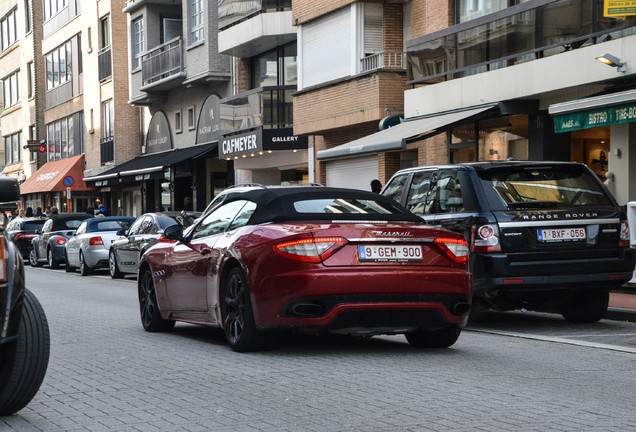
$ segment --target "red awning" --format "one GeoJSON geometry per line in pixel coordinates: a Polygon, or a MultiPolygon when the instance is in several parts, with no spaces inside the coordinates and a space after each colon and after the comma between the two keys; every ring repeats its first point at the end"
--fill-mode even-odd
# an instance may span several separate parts
{"type": "Polygon", "coordinates": [[[20,185],[20,191],[21,195],[44,192],[60,192],[65,191],[70,182],[68,178],[72,179],[71,189],[73,192],[78,191],[96,190],[87,186],[83,180],[84,174],[84,155],[77,156],[56,161],[49,162],[44,165],[35,173],[20,185]]]}

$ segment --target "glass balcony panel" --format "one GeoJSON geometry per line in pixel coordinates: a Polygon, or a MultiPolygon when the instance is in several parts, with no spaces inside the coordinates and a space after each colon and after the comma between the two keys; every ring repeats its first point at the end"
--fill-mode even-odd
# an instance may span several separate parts
{"type": "Polygon", "coordinates": [[[221,125],[221,133],[226,134],[261,127],[268,129],[275,128],[289,127],[293,124],[292,109],[293,92],[296,90],[296,86],[280,86],[276,87],[265,87],[253,90],[234,97],[223,100],[220,105],[221,125]]]}

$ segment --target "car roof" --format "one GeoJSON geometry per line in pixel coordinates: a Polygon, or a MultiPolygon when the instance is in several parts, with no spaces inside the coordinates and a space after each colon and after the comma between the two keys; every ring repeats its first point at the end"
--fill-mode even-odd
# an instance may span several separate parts
{"type": "Polygon", "coordinates": [[[60,214],[51,216],[50,219],[54,220],[73,219],[86,219],[94,217],[93,215],[90,215],[86,213],[62,213],[60,214]]]}
{"type": "Polygon", "coordinates": [[[256,203],[257,207],[250,219],[250,224],[303,220],[364,220],[375,219],[416,222],[423,223],[421,218],[409,212],[394,200],[376,193],[355,189],[351,189],[324,187],[287,187],[281,188],[256,189],[231,197],[223,204],[241,200],[248,200],[256,203]],[[301,213],[296,211],[293,204],[300,200],[323,199],[332,199],[334,198],[355,198],[376,201],[399,210],[398,214],[389,215],[361,214],[343,214],[335,213],[331,214],[301,213]]]}
{"type": "Polygon", "coordinates": [[[397,174],[401,174],[420,171],[424,169],[456,169],[475,170],[479,171],[483,170],[520,167],[524,168],[533,167],[562,166],[560,167],[575,166],[585,166],[585,164],[577,162],[561,161],[529,161],[508,160],[504,161],[486,161],[468,162],[452,164],[443,164],[437,165],[421,166],[403,169],[395,173],[397,174]]]}
{"type": "Polygon", "coordinates": [[[97,224],[101,223],[105,221],[113,221],[111,220],[120,221],[133,221],[137,218],[130,216],[108,216],[106,217],[102,217],[88,218],[91,219],[87,221],[87,225],[97,224]]]}

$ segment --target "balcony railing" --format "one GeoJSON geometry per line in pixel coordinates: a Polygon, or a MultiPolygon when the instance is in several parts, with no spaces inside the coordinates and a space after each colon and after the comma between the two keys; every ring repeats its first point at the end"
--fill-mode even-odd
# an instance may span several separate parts
{"type": "Polygon", "coordinates": [[[636,34],[636,17],[627,17],[623,20],[603,16],[603,0],[531,0],[481,17],[464,22],[430,34],[407,41],[407,57],[414,78],[407,84],[415,85],[453,79],[514,65],[614,39],[636,34]]]}
{"type": "Polygon", "coordinates": [[[100,155],[101,165],[103,165],[110,162],[114,162],[114,139],[111,135],[111,137],[102,138],[100,141],[100,155]]]}
{"type": "Polygon", "coordinates": [[[145,86],[177,74],[183,72],[183,42],[181,36],[161,45],[142,55],[142,85],[145,86]]]}
{"type": "Polygon", "coordinates": [[[247,130],[259,127],[267,129],[285,128],[293,126],[293,118],[292,95],[298,87],[293,86],[262,87],[222,100],[220,104],[221,130],[222,134],[247,130]]]}
{"type": "Polygon", "coordinates": [[[218,22],[219,30],[222,31],[231,26],[249,19],[259,14],[286,11],[292,10],[292,0],[218,0],[218,22]]]}
{"type": "Polygon", "coordinates": [[[406,63],[406,53],[402,52],[381,52],[362,58],[361,61],[361,72],[371,71],[378,69],[399,69],[404,70],[406,63]]]}
{"type": "Polygon", "coordinates": [[[99,50],[98,55],[99,81],[103,81],[112,76],[112,63],[111,46],[107,46],[99,50]]]}

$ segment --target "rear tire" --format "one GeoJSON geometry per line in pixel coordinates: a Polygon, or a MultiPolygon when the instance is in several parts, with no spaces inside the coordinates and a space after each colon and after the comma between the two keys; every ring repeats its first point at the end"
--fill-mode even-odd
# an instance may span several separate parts
{"type": "Polygon", "coordinates": [[[608,309],[609,301],[609,291],[601,290],[603,291],[593,291],[581,292],[568,299],[559,306],[559,310],[562,315],[567,321],[575,323],[591,323],[596,322],[603,318],[608,309]]]}
{"type": "Polygon", "coordinates": [[[37,257],[37,253],[34,246],[34,248],[32,248],[29,254],[29,262],[32,267],[39,267],[43,265],[38,261],[37,257]]]}
{"type": "Polygon", "coordinates": [[[5,345],[0,346],[0,416],[12,414],[24,408],[33,398],[39,389],[47,370],[50,348],[50,338],[47,320],[44,312],[38,300],[29,290],[25,290],[23,308],[20,318],[17,339],[5,345]]]}
{"type": "Polygon", "coordinates": [[[418,329],[412,332],[404,334],[410,345],[417,348],[447,348],[453,345],[457,340],[461,332],[460,327],[451,326],[440,329],[434,330],[418,329]]]}
{"type": "Polygon", "coordinates": [[[119,279],[123,277],[123,273],[119,270],[116,258],[116,254],[114,250],[109,251],[109,272],[112,279],[119,279]]]}
{"type": "Polygon", "coordinates": [[[233,350],[239,352],[247,352],[270,348],[276,341],[276,333],[260,332],[256,328],[250,294],[246,279],[241,269],[235,266],[229,273],[223,284],[222,295],[222,306],[223,326],[226,339],[233,350]]]}
{"type": "Polygon", "coordinates": [[[139,296],[140,312],[142,324],[145,330],[149,332],[164,332],[172,330],[175,324],[175,320],[167,320],[162,318],[157,304],[156,293],[151,271],[146,268],[141,277],[138,294],[139,296]]]}
{"type": "Polygon", "coordinates": [[[75,268],[70,265],[67,253],[65,250],[65,262],[66,260],[65,271],[68,272],[74,272],[75,270],[75,268]]]}
{"type": "Polygon", "coordinates": [[[80,274],[83,276],[88,276],[92,274],[92,268],[89,267],[86,262],[82,252],[80,250],[79,254],[80,274]]]}
{"type": "Polygon", "coordinates": [[[54,258],[52,251],[51,247],[47,248],[47,261],[51,269],[58,269],[60,266],[60,261],[54,258]]]}

